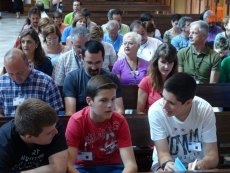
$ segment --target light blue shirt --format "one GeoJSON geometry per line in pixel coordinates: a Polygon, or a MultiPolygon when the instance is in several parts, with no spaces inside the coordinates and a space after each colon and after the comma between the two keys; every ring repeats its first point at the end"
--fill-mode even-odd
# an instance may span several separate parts
{"type": "Polygon", "coordinates": [[[116,40],[114,41],[110,38],[108,33],[106,33],[105,35],[104,33],[103,40],[103,41],[108,43],[112,44],[113,47],[116,53],[117,54],[119,50],[121,45],[122,45],[123,39],[123,35],[119,34],[118,35],[116,40]]]}

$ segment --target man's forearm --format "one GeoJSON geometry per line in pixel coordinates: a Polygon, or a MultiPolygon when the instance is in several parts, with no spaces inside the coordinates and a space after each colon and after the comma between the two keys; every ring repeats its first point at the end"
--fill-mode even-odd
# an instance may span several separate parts
{"type": "Polygon", "coordinates": [[[218,164],[219,159],[218,158],[208,157],[204,157],[203,159],[198,161],[197,164],[196,168],[199,170],[203,170],[216,168],[218,164]]]}
{"type": "Polygon", "coordinates": [[[129,165],[128,163],[126,167],[125,165],[124,171],[123,169],[122,173],[133,173],[137,172],[137,165],[130,163],[129,165]]]}

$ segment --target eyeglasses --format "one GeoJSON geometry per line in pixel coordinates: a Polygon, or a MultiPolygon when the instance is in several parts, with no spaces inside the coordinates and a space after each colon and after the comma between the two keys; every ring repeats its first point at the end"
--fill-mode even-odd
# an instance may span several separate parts
{"type": "Polygon", "coordinates": [[[73,48],[76,49],[82,49],[82,46],[80,45],[76,45],[72,44],[73,48]]]}
{"type": "Polygon", "coordinates": [[[90,62],[92,61],[83,61],[89,66],[97,66],[101,65],[102,61],[90,62]]]}

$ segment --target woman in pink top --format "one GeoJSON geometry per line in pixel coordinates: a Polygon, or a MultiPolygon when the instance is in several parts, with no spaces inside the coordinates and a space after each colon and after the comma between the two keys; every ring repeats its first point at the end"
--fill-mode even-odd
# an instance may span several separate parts
{"type": "Polygon", "coordinates": [[[149,70],[148,75],[142,79],[138,86],[139,87],[138,91],[137,112],[142,114],[143,112],[144,114],[146,110],[148,110],[149,106],[157,100],[161,98],[161,95],[164,81],[177,72],[177,52],[175,48],[169,43],[163,43],[158,47],[154,56],[151,62],[149,70]]]}

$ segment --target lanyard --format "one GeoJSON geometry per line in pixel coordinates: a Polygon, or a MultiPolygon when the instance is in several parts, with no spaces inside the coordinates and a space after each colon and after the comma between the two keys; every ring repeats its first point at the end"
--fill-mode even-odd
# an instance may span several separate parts
{"type": "Polygon", "coordinates": [[[204,58],[204,56],[202,56],[202,58],[198,65],[199,66],[196,66],[195,57],[193,56],[194,54],[192,50],[192,47],[191,50],[192,58],[194,70],[195,80],[199,80],[198,79],[199,70],[204,58]]]}
{"type": "Polygon", "coordinates": [[[75,60],[77,64],[78,68],[80,68],[80,66],[79,62],[80,58],[78,57],[76,53],[74,53],[75,60]]]}

